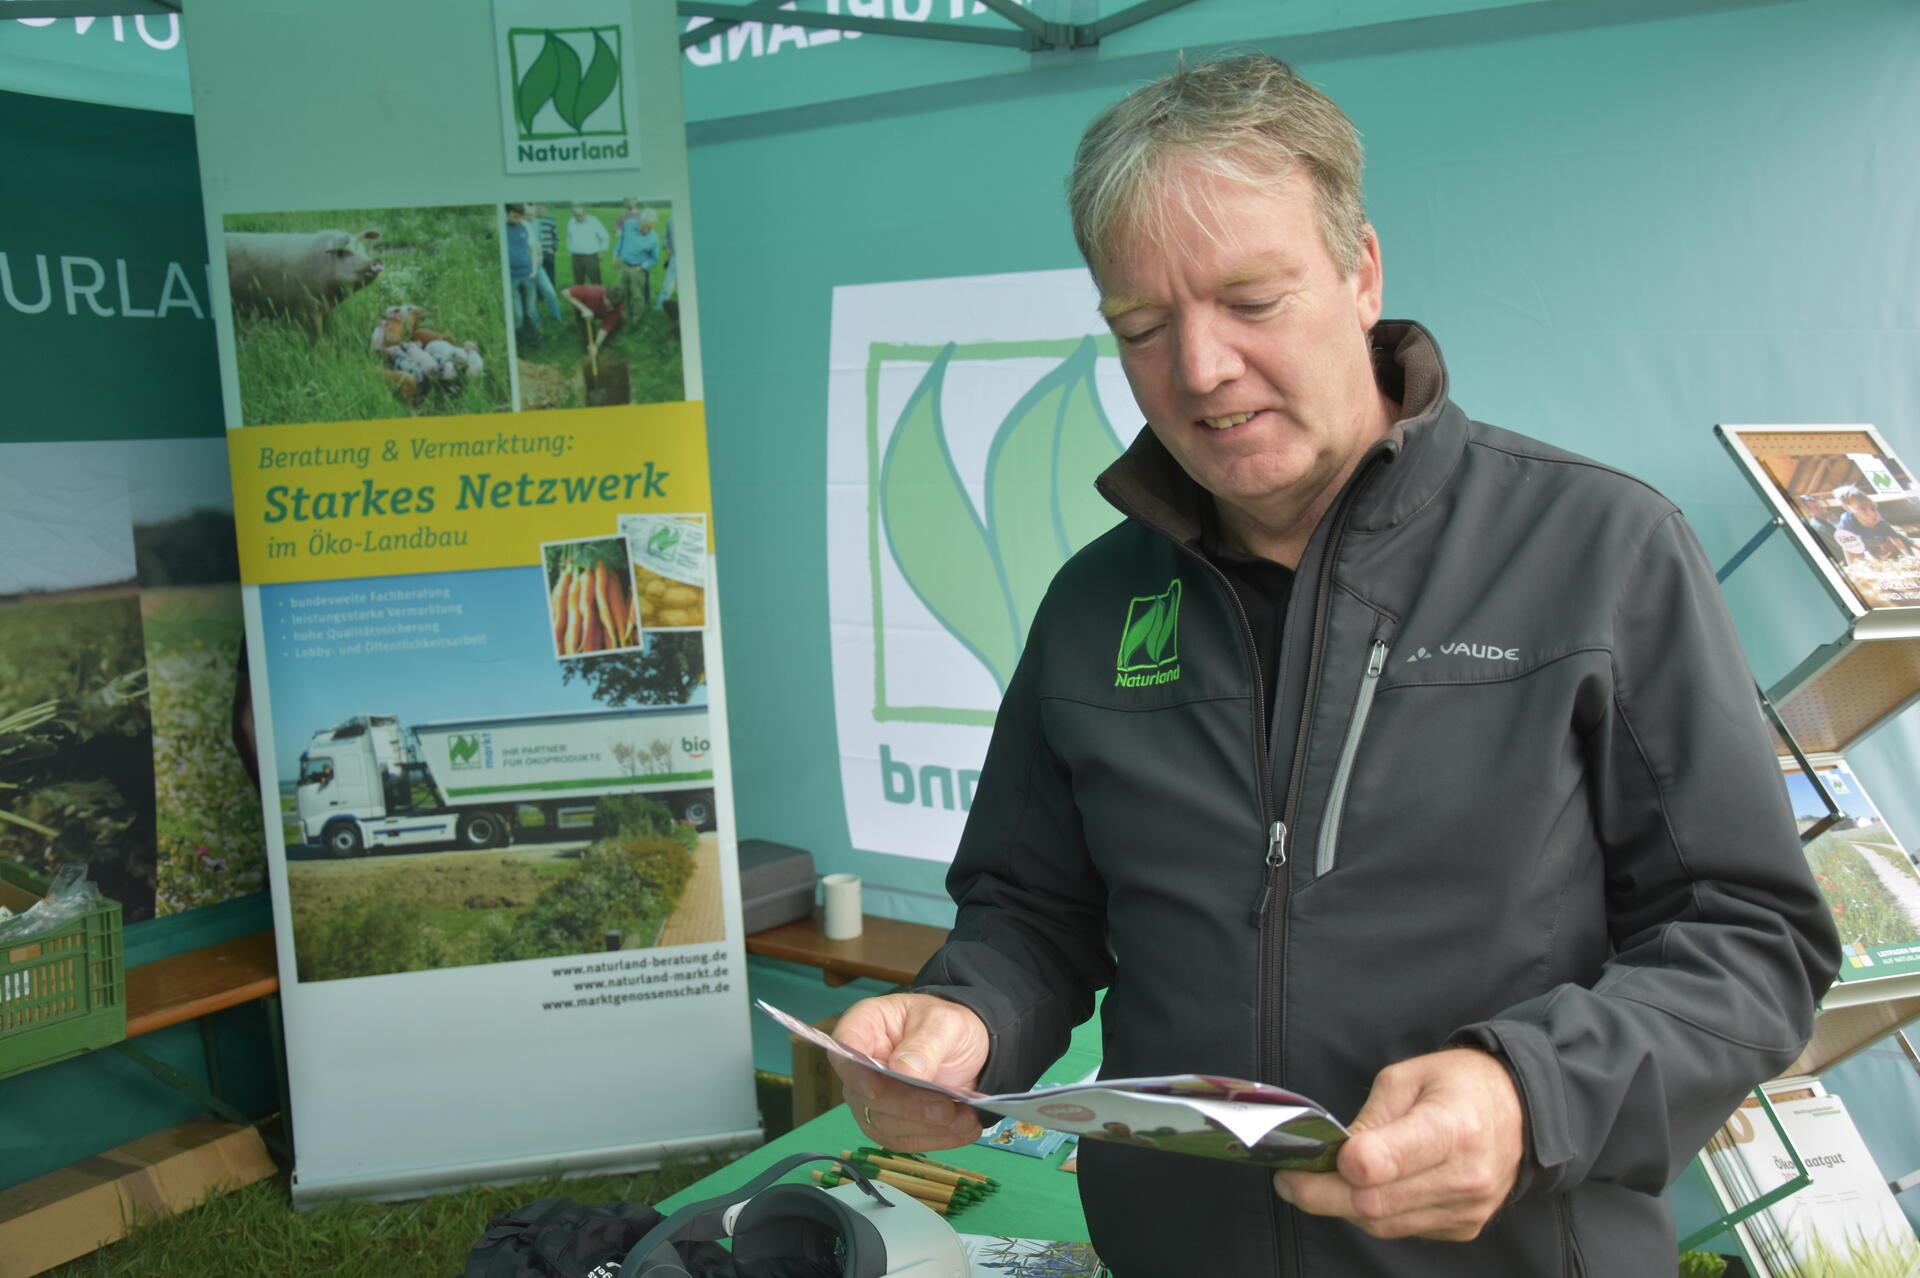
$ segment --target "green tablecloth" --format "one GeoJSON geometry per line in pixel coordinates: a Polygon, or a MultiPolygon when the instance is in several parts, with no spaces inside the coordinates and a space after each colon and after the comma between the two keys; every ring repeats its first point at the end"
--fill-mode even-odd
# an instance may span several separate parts
{"type": "MultiPolygon", "coordinates": [[[[930,1155],[937,1160],[992,1176],[1000,1182],[999,1190],[949,1220],[960,1233],[1086,1241],[1088,1235],[1079,1199],[1077,1176],[1057,1169],[1073,1145],[1041,1159],[976,1145],[930,1155]]],[[[802,1152],[830,1154],[869,1143],[844,1104],[821,1115],[656,1205],[658,1210],[669,1214],[681,1206],[740,1186],[783,1157],[802,1152]]],[[[1078,1081],[1097,1067],[1100,1058],[1098,1016],[1075,1031],[1068,1050],[1042,1078],[1057,1083],[1078,1081]]],[[[807,1178],[804,1170],[785,1179],[799,1181],[807,1178]]]]}

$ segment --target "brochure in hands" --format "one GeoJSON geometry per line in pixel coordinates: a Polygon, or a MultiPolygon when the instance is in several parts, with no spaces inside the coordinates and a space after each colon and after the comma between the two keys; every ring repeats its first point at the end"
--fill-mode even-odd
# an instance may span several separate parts
{"type": "Polygon", "coordinates": [[[1276,1086],[1219,1076],[1194,1074],[1090,1081],[1020,1093],[989,1095],[939,1085],[894,1071],[760,999],[755,1005],[789,1030],[840,1059],[893,1080],[972,1106],[989,1126],[1002,1116],[1091,1139],[1278,1168],[1319,1171],[1331,1169],[1348,1130],[1314,1101],[1276,1086]]]}

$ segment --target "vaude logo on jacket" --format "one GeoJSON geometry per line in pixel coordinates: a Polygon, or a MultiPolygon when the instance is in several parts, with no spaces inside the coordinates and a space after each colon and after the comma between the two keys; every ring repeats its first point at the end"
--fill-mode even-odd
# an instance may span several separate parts
{"type": "MultiPolygon", "coordinates": [[[[1138,420],[1118,360],[1097,316],[1097,295],[1084,270],[847,287],[835,291],[829,366],[828,543],[832,666],[843,792],[853,844],[863,849],[940,859],[950,858],[974,793],[995,715],[1047,586],[1066,558],[1112,526],[1119,517],[1092,488],[1093,479],[1122,452],[1112,421],[1138,420]]],[[[1170,630],[1158,656],[1167,656],[1176,640],[1170,630]]]]}
{"type": "Polygon", "coordinates": [[[631,166],[639,160],[630,125],[626,63],[633,46],[628,14],[602,0],[579,1],[531,10],[515,5],[522,19],[537,17],[537,22],[513,22],[507,5],[495,6],[506,167],[509,173],[549,173],[631,166]]]}
{"type": "Polygon", "coordinates": [[[1180,676],[1177,645],[1178,613],[1182,590],[1182,581],[1176,577],[1161,594],[1134,598],[1129,603],[1116,664],[1115,687],[1140,687],[1160,685],[1178,680],[1180,676]]]}
{"type": "Polygon", "coordinates": [[[1440,644],[1436,653],[1423,646],[1407,657],[1408,663],[1430,660],[1437,656],[1461,656],[1484,660],[1505,661],[1519,661],[1519,651],[1517,647],[1508,647],[1497,644],[1454,641],[1440,644]]]}

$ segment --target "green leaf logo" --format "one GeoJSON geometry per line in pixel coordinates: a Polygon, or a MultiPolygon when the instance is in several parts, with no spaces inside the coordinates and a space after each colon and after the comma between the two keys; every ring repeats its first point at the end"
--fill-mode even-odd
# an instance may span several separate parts
{"type": "MultiPolygon", "coordinates": [[[[534,119],[542,106],[552,99],[560,77],[560,49],[566,47],[548,31],[540,51],[521,78],[515,92],[516,115],[523,133],[532,133],[534,119]]],[[[577,74],[577,56],[574,60],[577,74]]]]}
{"type": "Polygon", "coordinates": [[[674,550],[681,540],[681,532],[677,529],[664,525],[657,528],[650,536],[646,545],[646,553],[651,556],[663,556],[674,550]]]}
{"type": "Polygon", "coordinates": [[[580,82],[573,114],[562,108],[562,115],[576,131],[582,129],[586,120],[612,95],[619,82],[619,58],[600,31],[594,33],[594,52],[592,60],[580,82]]]}
{"type": "MultiPolygon", "coordinates": [[[[550,104],[560,123],[575,134],[586,133],[588,123],[619,89],[621,70],[617,28],[578,28],[559,30],[517,30],[511,33],[518,79],[513,90],[514,115],[522,137],[555,136],[535,129],[544,108],[550,104]],[[520,51],[537,45],[538,52],[519,70],[520,51]],[[590,60],[583,67],[582,53],[591,39],[590,60]]],[[[596,133],[624,131],[624,119],[607,122],[610,127],[591,130],[596,133]]]]}
{"type": "Polygon", "coordinates": [[[1158,595],[1133,598],[1130,602],[1116,663],[1116,671],[1122,673],[1160,668],[1177,661],[1177,629],[1182,583],[1177,577],[1171,581],[1165,591],[1158,595]]]}
{"type": "Polygon", "coordinates": [[[451,763],[457,766],[471,764],[479,752],[480,744],[478,736],[470,735],[457,735],[450,739],[448,750],[451,763]]]}
{"type": "Polygon", "coordinates": [[[953,461],[942,415],[942,393],[955,348],[949,343],[933,361],[902,411],[880,467],[878,502],[889,549],[908,585],[946,629],[980,660],[1004,692],[1048,583],[1068,557],[1113,524],[1114,514],[1092,489],[1092,479],[1121,454],[1121,446],[1101,410],[1094,379],[1098,348],[1089,337],[1023,394],[998,427],[987,454],[984,491],[978,506],[953,461]]]}

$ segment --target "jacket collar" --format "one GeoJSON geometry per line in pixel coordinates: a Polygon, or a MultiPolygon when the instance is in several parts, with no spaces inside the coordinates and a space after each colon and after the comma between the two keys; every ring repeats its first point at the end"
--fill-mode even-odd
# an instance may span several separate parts
{"type": "MultiPolygon", "coordinates": [[[[1435,496],[1451,474],[1465,447],[1466,418],[1448,397],[1448,375],[1437,344],[1426,328],[1411,321],[1380,321],[1370,335],[1378,381],[1402,405],[1402,416],[1387,437],[1373,447],[1390,463],[1377,468],[1365,491],[1357,495],[1348,524],[1358,531],[1378,531],[1406,520],[1435,496]]],[[[1143,427],[1125,453],[1096,480],[1096,488],[1122,513],[1155,528],[1183,544],[1199,549],[1211,498],[1184,471],[1149,429],[1143,427]]]]}

